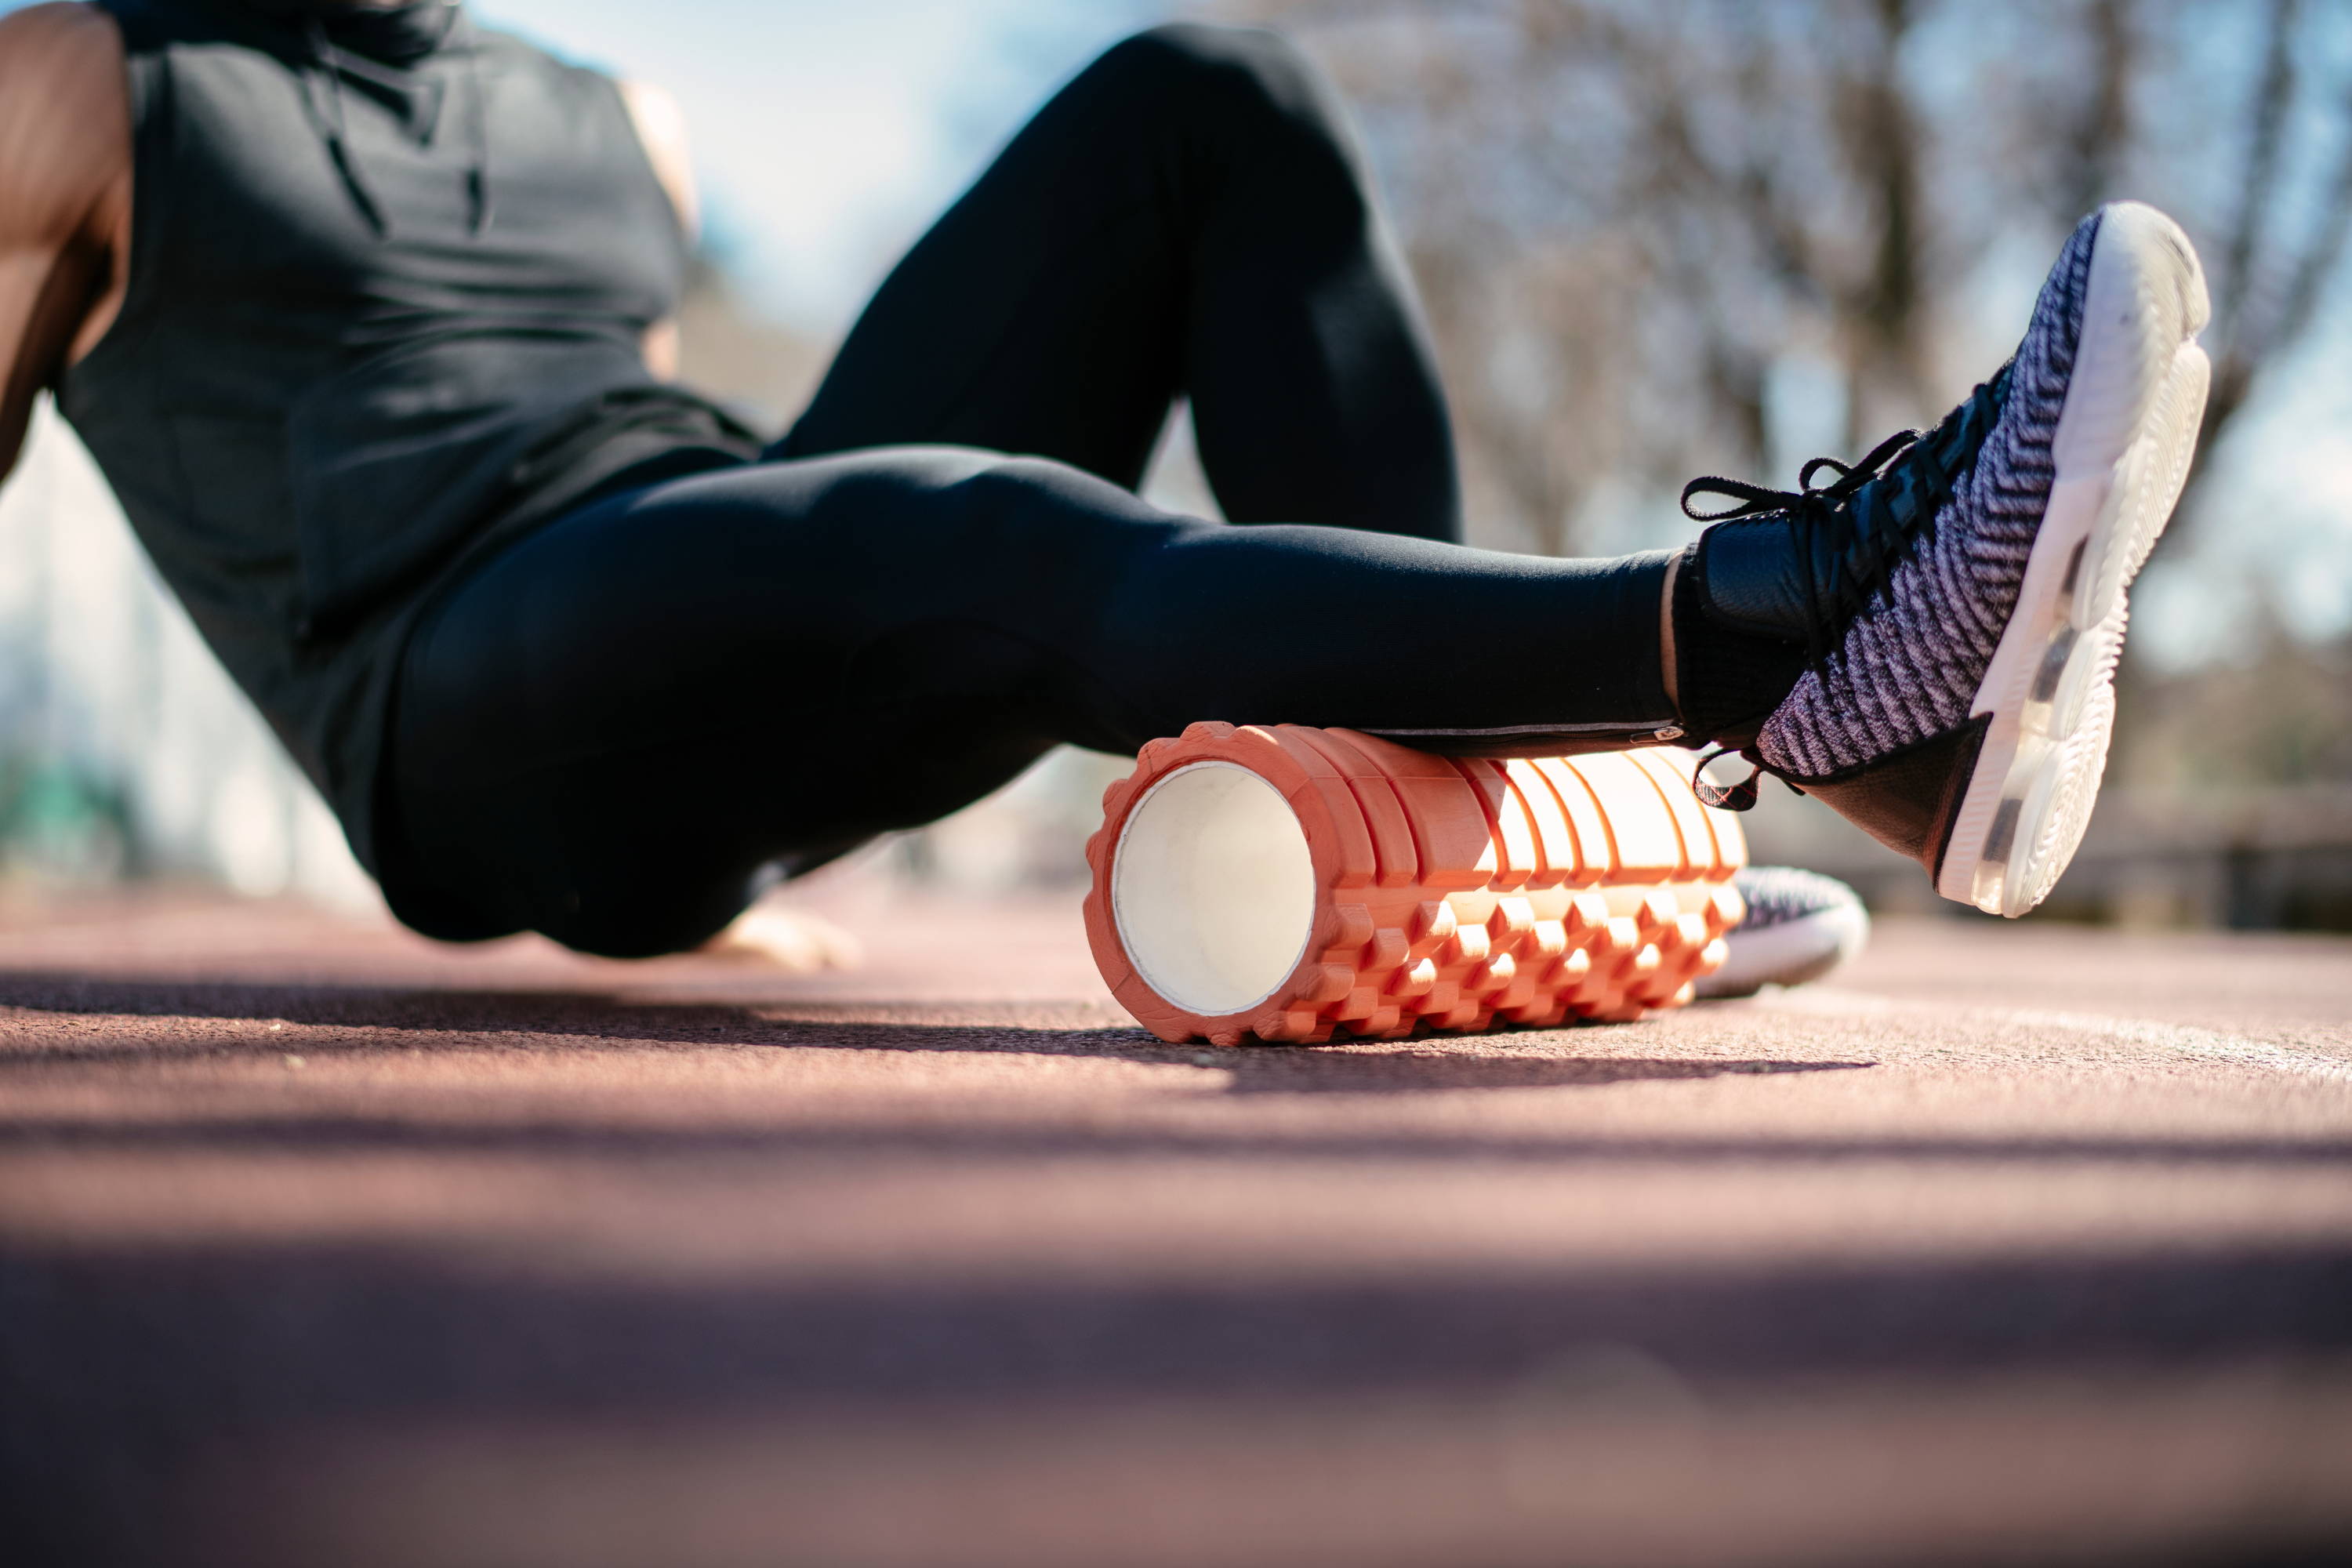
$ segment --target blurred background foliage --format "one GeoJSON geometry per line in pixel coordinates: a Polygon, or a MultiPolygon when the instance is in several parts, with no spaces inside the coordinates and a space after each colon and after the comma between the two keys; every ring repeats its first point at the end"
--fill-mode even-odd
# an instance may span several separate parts
{"type": "MultiPolygon", "coordinates": [[[[1456,417],[1478,542],[1571,554],[1678,542],[1691,532],[1672,500],[1687,476],[1719,471],[1789,484],[1810,455],[1855,456],[1890,429],[1932,423],[2008,352],[2051,255],[2079,216],[2106,199],[2144,198],[2178,216],[2200,246],[2215,310],[2204,340],[2216,367],[2198,468],[2140,595],[2144,628],[2124,678],[2109,800],[2052,912],[2100,919],[2352,925],[2352,431],[2345,259],[2352,218],[2352,6],[2316,0],[1251,0],[1221,14],[1284,26],[1329,66],[1356,107],[1423,289],[1456,417]]],[[[1837,869],[1886,904],[1917,904],[1916,877],[1825,814],[1780,801],[1756,820],[1759,853],[1837,869]]]]}
{"type": "MultiPolygon", "coordinates": [[[[706,0],[661,11],[610,0],[509,0],[485,12],[613,68],[667,79],[686,102],[716,216],[682,319],[687,377],[781,427],[801,405],[865,289],[1058,79],[1120,32],[1175,15],[1281,26],[1335,75],[1355,112],[1420,286],[1454,405],[1475,543],[1559,552],[1608,552],[1689,538],[1673,496],[1698,471],[1790,483],[1806,457],[1856,454],[1890,429],[1935,420],[2008,352],[2056,244],[2101,199],[2137,195],[2174,212],[2198,240],[2213,289],[2215,388],[2191,492],[2144,582],[2108,795],[2052,913],[2144,922],[2352,926],[2352,385],[2346,252],[2352,224],[2352,4],[2345,0],[878,0],[853,14],[813,4],[706,0]],[[890,132],[874,106],[903,100],[909,131],[890,132]]],[[[323,814],[155,586],[69,437],[48,418],[24,472],[0,496],[0,879],[197,876],[357,905],[372,897],[323,814]]],[[[1071,879],[1109,761],[1065,752],[983,806],[869,858],[867,874],[992,887],[1071,879]]],[[[1885,907],[1927,907],[1916,874],[1810,804],[1774,794],[1753,821],[1758,852],[1848,875],[1885,907]]],[[[1180,412],[1149,489],[1164,505],[1213,511],[1180,412]]]]}
{"type": "Polygon", "coordinates": [[[1339,74],[1379,153],[1443,353],[1465,444],[1485,492],[1473,514],[1509,522],[1558,553],[1596,548],[1597,498],[1616,487],[1665,493],[1693,472],[1786,466],[1808,437],[1850,454],[1892,427],[1932,422],[1984,374],[2059,238],[2101,200],[2135,195],[2172,211],[2201,239],[2216,304],[2206,446],[2227,434],[2271,370],[2307,340],[2342,263],[2352,210],[2352,62],[2345,59],[2345,7],[2287,0],[1665,0],[1637,4],[1598,0],[1260,0],[1234,13],[1279,23],[1309,44],[1339,74]]]}

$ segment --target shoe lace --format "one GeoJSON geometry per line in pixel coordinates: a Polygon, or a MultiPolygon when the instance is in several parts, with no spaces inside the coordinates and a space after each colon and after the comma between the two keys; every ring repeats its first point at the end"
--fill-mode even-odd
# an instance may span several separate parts
{"type": "MultiPolygon", "coordinates": [[[[1783,512],[1792,522],[1806,595],[1806,667],[1828,682],[1838,639],[1832,633],[1883,589],[1892,566],[1933,532],[1936,517],[1994,421],[2006,396],[2011,367],[2005,364],[1933,431],[1904,430],[1888,437],[1854,463],[1819,456],[1803,464],[1796,490],[1780,490],[1719,476],[1696,477],[1685,486],[1680,500],[1685,516],[1706,525],[1783,512]],[[1725,498],[1731,506],[1703,511],[1692,503],[1703,495],[1725,498]],[[1828,581],[1816,565],[1827,557],[1828,581]],[[1823,484],[1815,481],[1823,472],[1834,476],[1823,484]]],[[[1744,812],[1756,805],[1761,774],[1773,770],[1752,742],[1744,747],[1717,746],[1702,757],[1693,779],[1694,793],[1706,805],[1744,812]],[[1748,760],[1754,771],[1737,784],[1719,785],[1704,776],[1706,764],[1727,753],[1748,760]]]]}
{"type": "MultiPolygon", "coordinates": [[[[1809,460],[1801,469],[1799,489],[1787,492],[1719,476],[1694,478],[1682,490],[1681,508],[1691,520],[1708,524],[1785,511],[1794,524],[1807,595],[1807,667],[1827,678],[1830,655],[1829,627],[1865,600],[1884,563],[1884,552],[1857,552],[1854,547],[1866,531],[1854,500],[1893,461],[1916,445],[1926,432],[1906,429],[1891,436],[1853,464],[1822,456],[1809,460]],[[1833,563],[1833,581],[1825,587],[1811,565],[1825,544],[1833,563]],[[1734,505],[1703,511],[1693,505],[1695,497],[1723,496],[1734,505]],[[1816,477],[1826,470],[1836,477],[1818,486],[1816,477]]],[[[1702,756],[1693,775],[1693,792],[1705,805],[1738,812],[1751,810],[1758,802],[1761,778],[1770,769],[1753,744],[1740,749],[1719,744],[1702,756]],[[1706,765],[1725,755],[1738,755],[1752,764],[1749,775],[1735,784],[1720,784],[1706,776],[1706,765]]]]}
{"type": "Polygon", "coordinates": [[[1882,579],[1887,550],[1866,548],[1874,538],[1892,543],[1891,535],[1916,533],[1929,524],[1915,514],[1913,530],[1898,530],[1888,513],[1889,497],[1885,488],[1864,495],[1864,488],[1927,434],[1923,430],[1905,430],[1889,437],[1854,464],[1819,456],[1803,464],[1797,490],[1780,490],[1716,475],[1692,479],[1681,493],[1682,510],[1693,521],[1709,524],[1785,512],[1794,524],[1807,596],[1807,656],[1809,668],[1825,671],[1829,655],[1828,629],[1860,605],[1882,579]],[[1736,504],[1707,511],[1692,505],[1696,497],[1723,496],[1736,504]],[[1826,550],[1832,564],[1832,581],[1825,584],[1811,566],[1826,550]],[[1816,477],[1826,470],[1836,477],[1817,486],[1816,477]]]}
{"type": "Polygon", "coordinates": [[[1690,784],[1695,796],[1706,806],[1738,812],[1749,811],[1759,803],[1761,781],[1767,775],[1778,777],[1791,794],[1801,795],[1809,793],[1761,757],[1758,745],[1751,743],[1741,748],[1719,743],[1699,756],[1690,784]],[[1725,756],[1737,756],[1751,765],[1748,776],[1733,784],[1718,784],[1707,777],[1705,770],[1714,762],[1725,756]]]}

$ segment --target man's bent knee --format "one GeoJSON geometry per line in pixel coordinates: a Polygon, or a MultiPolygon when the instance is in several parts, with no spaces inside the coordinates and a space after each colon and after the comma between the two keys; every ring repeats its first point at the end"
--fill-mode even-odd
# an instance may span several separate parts
{"type": "Polygon", "coordinates": [[[1118,80],[1123,93],[1209,112],[1222,126],[1243,126],[1254,130],[1282,128],[1324,139],[1339,139],[1337,103],[1318,70],[1286,36],[1270,29],[1187,22],[1167,24],[1133,35],[1105,53],[1089,70],[1108,73],[1118,80]]]}

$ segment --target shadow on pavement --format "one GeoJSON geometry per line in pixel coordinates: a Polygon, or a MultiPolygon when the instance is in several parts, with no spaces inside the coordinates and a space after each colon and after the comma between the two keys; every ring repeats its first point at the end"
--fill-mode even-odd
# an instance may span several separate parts
{"type": "MultiPolygon", "coordinates": [[[[399,1030],[458,1038],[411,1041],[406,1048],[461,1053],[482,1048],[474,1036],[548,1036],[615,1042],[871,1051],[1017,1053],[1214,1067],[1232,1073],[1232,1093],[1381,1093],[1566,1086],[1862,1068],[1869,1062],[1643,1057],[1496,1051],[1515,1031],[1476,1037],[1477,1044],[1450,1050],[1444,1040],[1341,1043],[1336,1047],[1260,1047],[1234,1050],[1164,1044],[1137,1026],[1065,1029],[986,1024],[915,1024],[861,1021],[855,1008],[639,1003],[580,993],[400,990],[165,982],[20,973],[0,976],[0,1005],[71,1015],[182,1019],[276,1020],[312,1026],[399,1030]]],[[[132,1040],[60,1043],[0,1061],[0,1071],[235,1052],[276,1055],[285,1042],[142,1035],[132,1040]]],[[[335,1043],[305,1038],[304,1053],[331,1058],[335,1043]]],[[[1572,1040],[1587,1029],[1515,1032],[1572,1040]]]]}

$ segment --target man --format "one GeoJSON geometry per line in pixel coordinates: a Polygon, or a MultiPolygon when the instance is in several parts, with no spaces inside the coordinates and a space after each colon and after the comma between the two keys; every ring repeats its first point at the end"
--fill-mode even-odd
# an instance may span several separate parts
{"type": "Polygon", "coordinates": [[[1686,739],[1735,748],[1921,860],[1945,895],[2013,915],[2038,902],[2073,853],[2103,770],[2127,585],[2179,494],[2203,396],[2203,280],[2170,220],[2129,204],[2085,218],[2059,258],[2017,356],[1931,433],[1893,438],[1855,467],[1817,460],[1795,494],[1695,480],[1734,504],[1690,550],[1592,562],[1465,550],[1444,405],[1405,277],[1328,88],[1274,34],[1162,27],[1115,47],[1057,95],[882,284],[805,413],[772,447],[664,377],[691,210],[672,110],[475,25],[455,2],[372,6],[317,0],[107,0],[37,6],[0,22],[0,448],[13,455],[34,393],[52,386],[195,623],[331,802],[404,921],[453,940],[535,929],[584,951],[634,956],[694,946],[735,916],[767,868],[795,871],[976,799],[1058,742],[1123,752],[1199,718],[1352,726],[1438,751],[1521,755],[1686,739]],[[1176,396],[1190,396],[1205,469],[1234,527],[1161,514],[1132,493],[1176,396]]]}

